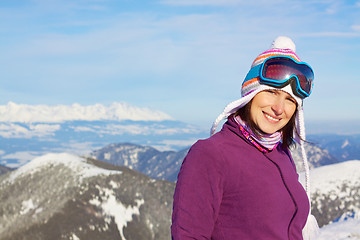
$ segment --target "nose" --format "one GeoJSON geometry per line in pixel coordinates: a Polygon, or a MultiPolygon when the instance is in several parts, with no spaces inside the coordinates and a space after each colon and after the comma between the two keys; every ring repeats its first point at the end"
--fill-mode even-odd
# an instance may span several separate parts
{"type": "Polygon", "coordinates": [[[274,101],[271,107],[271,108],[276,116],[281,115],[284,111],[285,105],[285,101],[282,97],[278,96],[274,99],[274,101]]]}

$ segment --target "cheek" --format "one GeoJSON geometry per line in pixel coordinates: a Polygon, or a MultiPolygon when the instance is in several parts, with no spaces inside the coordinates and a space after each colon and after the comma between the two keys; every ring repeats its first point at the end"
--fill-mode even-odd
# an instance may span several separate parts
{"type": "Polygon", "coordinates": [[[286,108],[286,114],[287,116],[292,117],[295,112],[296,108],[296,104],[292,103],[290,103],[285,106],[286,108]]]}

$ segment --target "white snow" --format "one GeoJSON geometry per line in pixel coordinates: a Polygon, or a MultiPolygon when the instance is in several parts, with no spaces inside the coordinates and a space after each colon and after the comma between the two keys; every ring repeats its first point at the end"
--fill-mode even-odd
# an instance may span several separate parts
{"type": "MultiPolygon", "coordinates": [[[[310,171],[311,191],[312,193],[316,191],[320,193],[326,193],[330,191],[334,190],[334,183],[341,183],[346,182],[352,185],[360,185],[360,160],[351,160],[353,161],[348,161],[336,164],[328,165],[313,169],[310,171]]],[[[304,175],[303,172],[300,176],[300,182],[304,183],[304,175]]]]}
{"type": "Polygon", "coordinates": [[[36,208],[36,207],[33,202],[32,199],[28,199],[30,200],[24,201],[22,203],[22,207],[20,213],[22,215],[23,215],[36,208]]]}
{"type": "Polygon", "coordinates": [[[61,164],[67,167],[72,170],[79,179],[86,178],[98,175],[120,174],[122,172],[118,171],[108,170],[96,167],[96,166],[86,163],[85,159],[78,156],[67,153],[50,153],[34,159],[25,165],[14,171],[10,173],[10,176],[4,181],[9,181],[11,182],[17,178],[17,177],[35,173],[36,172],[41,170],[42,168],[61,164]]]}
{"type": "MultiPolygon", "coordinates": [[[[354,160],[315,168],[310,171],[311,191],[312,193],[317,192],[321,194],[327,194],[332,193],[331,197],[339,196],[342,197],[350,196],[349,189],[340,189],[343,183],[346,183],[353,186],[360,185],[360,160],[354,160]]],[[[360,215],[356,215],[355,218],[342,219],[338,222],[333,223],[322,227],[320,233],[318,240],[360,240],[360,215]]],[[[300,176],[300,182],[304,183],[304,175],[303,172],[300,176]]],[[[360,210],[355,209],[356,213],[360,210]]]]}
{"type": "Polygon", "coordinates": [[[329,225],[325,226],[320,229],[320,234],[317,240],[360,240],[360,219],[348,219],[348,220],[341,222],[333,223],[329,225]]]}
{"type": "Polygon", "coordinates": [[[111,153],[105,153],[104,156],[105,161],[106,160],[110,160],[111,158],[111,153]]]}
{"type": "Polygon", "coordinates": [[[340,147],[343,149],[350,144],[348,140],[345,140],[342,146],[340,147]]]}
{"type": "Polygon", "coordinates": [[[115,102],[107,106],[99,104],[84,106],[76,103],[71,105],[58,105],[54,106],[44,105],[37,105],[17,104],[13,102],[10,102],[6,105],[0,105],[0,122],[44,122],[48,123],[78,120],[86,120],[90,121],[101,120],[137,120],[152,121],[173,120],[170,116],[160,111],[147,108],[141,108],[133,106],[127,103],[121,103],[115,102]]]}
{"type": "Polygon", "coordinates": [[[73,233],[71,237],[72,240],[80,240],[80,238],[78,237],[73,233]]]}
{"type": "Polygon", "coordinates": [[[28,199],[30,200],[26,200],[22,202],[22,206],[20,211],[20,215],[24,215],[30,212],[31,211],[32,211],[36,214],[42,211],[44,209],[40,207],[38,207],[38,206],[34,204],[32,199],[28,199]]]}
{"type": "Polygon", "coordinates": [[[144,204],[144,199],[139,199],[135,200],[137,206],[130,206],[126,207],[119,201],[117,201],[114,190],[108,189],[99,189],[101,198],[101,202],[99,199],[93,199],[89,202],[94,205],[102,208],[104,213],[109,216],[113,216],[117,225],[119,233],[122,239],[126,240],[123,233],[123,228],[127,226],[127,223],[133,221],[133,215],[138,215],[140,214],[139,210],[140,206],[144,204]]]}

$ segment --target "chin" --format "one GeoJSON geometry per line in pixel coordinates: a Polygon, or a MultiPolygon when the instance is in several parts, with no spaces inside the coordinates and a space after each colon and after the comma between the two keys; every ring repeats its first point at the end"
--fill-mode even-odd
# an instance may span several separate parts
{"type": "Polygon", "coordinates": [[[261,131],[266,134],[272,134],[280,130],[282,128],[265,127],[267,128],[260,128],[261,131]]]}

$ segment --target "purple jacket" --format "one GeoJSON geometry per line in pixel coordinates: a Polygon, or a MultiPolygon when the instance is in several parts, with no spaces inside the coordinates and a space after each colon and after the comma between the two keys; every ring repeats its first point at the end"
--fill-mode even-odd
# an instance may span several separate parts
{"type": "Polygon", "coordinates": [[[197,239],[230,240],[302,240],[302,229],[305,224],[309,211],[309,203],[305,191],[299,182],[294,163],[288,151],[283,151],[280,146],[268,153],[262,153],[243,137],[235,120],[229,119],[224,125],[221,131],[206,140],[200,140],[192,146],[182,165],[179,173],[174,196],[173,210],[171,231],[173,240],[197,239]]]}

